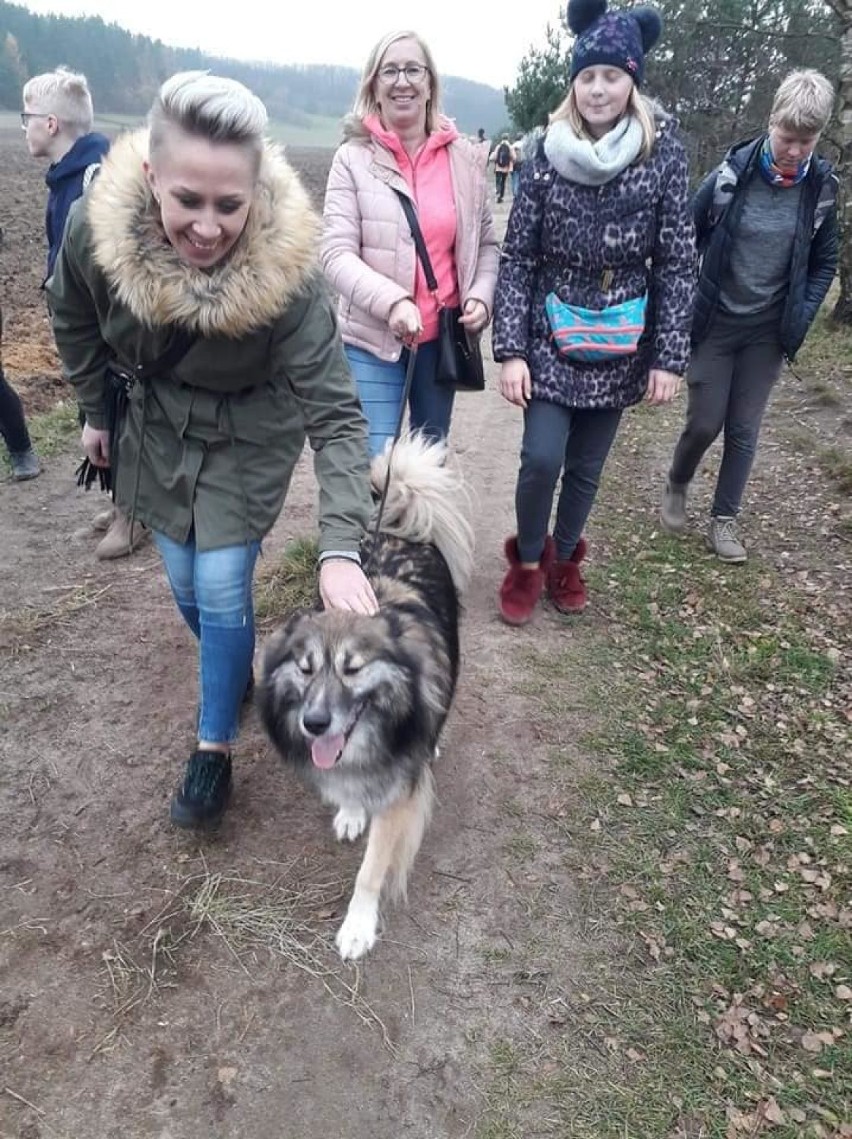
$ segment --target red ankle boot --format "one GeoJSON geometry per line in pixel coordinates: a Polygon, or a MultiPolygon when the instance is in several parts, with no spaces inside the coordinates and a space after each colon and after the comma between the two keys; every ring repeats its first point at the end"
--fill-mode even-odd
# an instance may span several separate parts
{"type": "Polygon", "coordinates": [[[554,561],[547,576],[548,593],[554,606],[562,614],[575,614],[583,611],[587,603],[586,586],[579,567],[586,555],[587,543],[582,536],[569,559],[561,561],[554,561]]]}
{"type": "Polygon", "coordinates": [[[547,536],[538,569],[530,569],[522,566],[519,557],[516,536],[506,539],[504,548],[509,565],[509,569],[501,585],[499,593],[499,609],[502,619],[509,624],[516,626],[524,625],[530,620],[543,591],[546,579],[555,559],[555,546],[551,537],[547,536]]]}

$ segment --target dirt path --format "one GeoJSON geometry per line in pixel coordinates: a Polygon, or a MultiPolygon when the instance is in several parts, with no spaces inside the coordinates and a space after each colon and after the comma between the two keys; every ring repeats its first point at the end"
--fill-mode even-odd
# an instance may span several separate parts
{"type": "MultiPolygon", "coordinates": [[[[238,750],[235,799],[218,836],[201,842],[169,828],[167,801],[190,746],[195,690],[193,648],[176,617],[157,558],[149,547],[124,563],[100,565],[93,558],[94,539],[79,534],[100,503],[72,487],[73,452],[50,462],[44,476],[29,485],[0,484],[3,655],[0,664],[0,804],[0,967],[2,971],[0,1135],[185,1139],[201,1135],[271,1137],[454,1137],[474,1134],[488,1094],[479,1087],[495,1047],[519,1033],[547,1030],[547,1008],[530,1009],[530,979],[547,970],[549,1002],[571,985],[581,957],[574,891],[557,854],[537,839],[553,808],[537,775],[544,759],[529,701],[516,690],[520,653],[565,638],[563,626],[545,613],[532,630],[511,633],[498,622],[494,605],[503,535],[509,532],[519,421],[494,392],[460,399],[453,437],[477,499],[478,570],[465,615],[463,680],[437,774],[441,802],[412,881],[409,906],[390,911],[385,936],[362,969],[341,968],[329,948],[361,851],[335,844],[327,812],[279,769],[251,711],[238,750]],[[330,971],[325,985],[286,959],[267,927],[287,911],[318,938],[300,964],[330,971]],[[254,907],[264,934],[238,937],[237,924],[254,907]],[[348,1004],[339,978],[359,992],[348,1004]]],[[[268,554],[311,528],[313,491],[309,467],[303,462],[287,508],[268,543],[268,554]]],[[[583,710],[566,698],[566,735],[583,710]]]]}
{"type": "MultiPolygon", "coordinates": [[[[520,421],[491,389],[459,400],[452,438],[477,500],[477,572],[465,607],[462,682],[437,773],[440,804],[413,875],[408,907],[390,909],[382,940],[361,968],[341,967],[331,943],[362,852],[334,842],[327,811],[280,769],[251,710],[238,749],[234,802],[218,835],[201,841],[169,827],[166,804],[192,743],[196,656],[171,602],[158,559],[150,547],[118,565],[98,564],[85,526],[101,502],[72,486],[76,447],[48,460],[44,475],[33,483],[0,487],[0,1139],[243,1139],[418,1139],[570,1137],[571,1085],[611,1079],[601,1068],[606,1039],[585,1028],[583,1009],[603,977],[615,1003],[628,955],[616,923],[595,921],[587,902],[606,870],[577,829],[577,802],[591,757],[577,741],[588,740],[603,713],[590,696],[587,669],[613,665],[609,518],[628,519],[618,539],[640,558],[654,536],[656,497],[683,409],[629,415],[613,454],[591,528],[592,607],[581,621],[567,625],[545,610],[527,630],[508,630],[496,618],[494,597],[502,571],[501,539],[510,532],[520,421]],[[512,1067],[521,1051],[530,1097],[519,1105],[512,1097],[512,1067]],[[565,1073],[561,1115],[537,1089],[565,1073]]],[[[790,425],[800,421],[826,448],[848,440],[849,422],[827,396],[822,410],[804,407],[801,389],[787,378],[770,417],[750,493],[747,536],[790,589],[826,597],[836,623],[849,620],[849,503],[790,440],[790,425]]],[[[310,467],[303,460],[285,512],[266,544],[269,558],[313,527],[314,493],[310,467]]],[[[713,461],[696,484],[694,513],[706,508],[713,461]]],[[[11,332],[29,320],[16,312],[11,332]]]]}

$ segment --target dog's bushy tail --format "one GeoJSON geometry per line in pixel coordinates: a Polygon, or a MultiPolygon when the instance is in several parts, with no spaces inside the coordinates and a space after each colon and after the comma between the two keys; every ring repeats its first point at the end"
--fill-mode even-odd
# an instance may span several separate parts
{"type": "Polygon", "coordinates": [[[425,766],[422,771],[410,799],[406,813],[406,825],[401,828],[396,839],[390,866],[388,887],[391,897],[400,900],[405,900],[407,895],[407,880],[432,814],[435,798],[435,787],[431,766],[425,766]]]}
{"type": "MultiPolygon", "coordinates": [[[[458,470],[449,459],[445,443],[433,443],[417,432],[401,436],[394,450],[390,466],[390,482],[381,525],[382,531],[408,541],[434,544],[445,558],[458,593],[464,593],[473,571],[474,545],[470,495],[458,470]]],[[[388,477],[388,462],[392,447],[389,441],[384,451],[372,460],[371,477],[375,491],[381,495],[388,477]]]]}

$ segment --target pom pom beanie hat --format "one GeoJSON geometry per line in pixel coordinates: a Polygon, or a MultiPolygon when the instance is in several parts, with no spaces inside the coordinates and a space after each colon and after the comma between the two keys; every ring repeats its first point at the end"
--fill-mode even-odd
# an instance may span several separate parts
{"type": "Polygon", "coordinates": [[[608,66],[617,68],[627,73],[640,86],[644,76],[644,56],[658,40],[662,29],[662,20],[656,9],[644,6],[625,10],[607,9],[607,0],[569,0],[567,11],[567,25],[576,37],[572,53],[569,77],[571,81],[585,68],[595,66],[608,66]]]}

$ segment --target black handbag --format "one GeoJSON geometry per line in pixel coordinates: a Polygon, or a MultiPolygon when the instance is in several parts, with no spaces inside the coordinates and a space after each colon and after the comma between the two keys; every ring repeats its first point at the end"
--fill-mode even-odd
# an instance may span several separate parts
{"type": "Polygon", "coordinates": [[[97,478],[101,490],[111,492],[114,499],[115,491],[113,472],[118,470],[120,433],[131,391],[137,382],[143,382],[170,370],[180,362],[196,340],[196,334],[178,326],[165,352],[153,361],[128,369],[113,361],[109,362],[106,367],[104,406],[106,429],[110,435],[110,465],[106,467],[96,467],[85,457],[75,472],[77,485],[89,490],[97,478]]]}
{"type": "Polygon", "coordinates": [[[436,381],[440,386],[450,388],[456,391],[480,391],[485,389],[484,367],[478,335],[471,336],[459,321],[462,311],[461,307],[450,308],[443,305],[438,295],[437,284],[413,203],[405,193],[396,190],[410,227],[415,246],[423,268],[428,288],[438,303],[439,330],[438,341],[438,361],[436,367],[436,381]]]}

